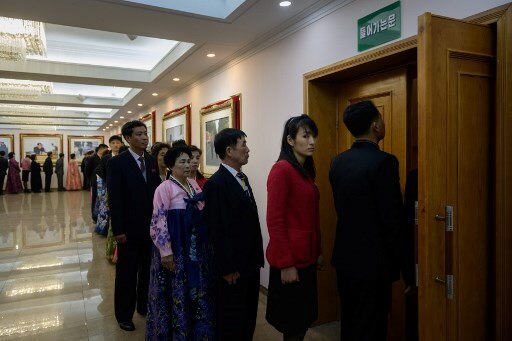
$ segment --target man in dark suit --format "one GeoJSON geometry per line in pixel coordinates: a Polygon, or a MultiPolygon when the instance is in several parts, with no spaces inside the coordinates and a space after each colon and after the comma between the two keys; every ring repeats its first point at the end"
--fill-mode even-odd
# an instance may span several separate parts
{"type": "Polygon", "coordinates": [[[63,185],[64,173],[64,154],[60,152],[59,157],[59,158],[56,163],[55,168],[55,172],[57,176],[58,182],[58,191],[65,191],[64,184],[63,185]]]}
{"type": "Polygon", "coordinates": [[[109,161],[112,157],[118,155],[120,147],[124,145],[124,144],[120,136],[116,135],[114,135],[109,138],[109,145],[111,152],[109,153],[104,153],[104,154],[101,159],[99,167],[97,173],[105,182],[106,180],[107,170],[109,161]]]}
{"type": "Polygon", "coordinates": [[[259,295],[260,277],[260,268],[264,265],[262,239],[257,208],[249,182],[245,174],[241,172],[241,167],[248,163],[249,149],[246,143],[246,134],[240,130],[229,128],[223,130],[216,135],[214,143],[215,150],[222,162],[218,170],[207,182],[204,188],[206,216],[207,222],[211,231],[214,250],[214,265],[216,281],[216,300],[218,339],[225,341],[233,340],[240,341],[252,339],[255,328],[259,295]]]}
{"type": "Polygon", "coordinates": [[[48,152],[45,161],[43,165],[43,170],[45,174],[45,192],[50,192],[51,190],[51,180],[53,172],[52,152],[48,152]]]}
{"type": "Polygon", "coordinates": [[[129,331],[134,331],[135,327],[132,321],[135,308],[139,314],[146,316],[147,312],[147,306],[151,250],[152,243],[149,232],[152,214],[153,198],[155,190],[160,183],[157,161],[145,151],[148,144],[147,128],[141,121],[131,121],[123,125],[122,134],[130,146],[129,150],[110,159],[107,170],[107,182],[109,206],[113,233],[117,242],[118,258],[116,266],[115,293],[115,315],[121,329],[129,331]]]}
{"type": "Polygon", "coordinates": [[[96,174],[97,170],[100,165],[103,154],[108,150],[108,146],[102,143],[95,149],[95,153],[88,159],[85,168],[85,175],[89,178],[91,187],[91,209],[92,219],[95,224],[97,220],[97,212],[95,211],[95,207],[97,195],[97,185],[96,174]]]}
{"type": "Polygon", "coordinates": [[[3,195],[4,193],[3,189],[4,187],[4,182],[8,167],[8,161],[5,157],[5,151],[1,150],[0,151],[0,195],[3,195]]]}
{"type": "MultiPolygon", "coordinates": [[[[337,156],[332,162],[329,175],[338,217],[332,261],[332,265],[336,268],[341,305],[341,340],[371,341],[386,340],[387,328],[387,318],[391,302],[391,283],[400,279],[400,268],[402,268],[404,231],[403,204],[399,181],[399,165],[396,157],[380,150],[378,144],[385,136],[385,125],[381,115],[371,101],[363,101],[349,106],[343,113],[343,121],[356,140],[350,149],[337,156]]],[[[404,279],[407,285],[406,292],[410,291],[410,285],[414,280],[411,276],[411,268],[404,272],[404,279]]]]}

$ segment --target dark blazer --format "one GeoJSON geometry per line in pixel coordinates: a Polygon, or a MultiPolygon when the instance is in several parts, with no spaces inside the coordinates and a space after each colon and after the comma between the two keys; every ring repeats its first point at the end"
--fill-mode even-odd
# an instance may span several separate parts
{"type": "Polygon", "coordinates": [[[8,167],[8,161],[5,157],[1,157],[0,155],[0,175],[6,175],[6,174],[8,167]]]}
{"type": "Polygon", "coordinates": [[[374,280],[394,281],[400,278],[401,257],[403,252],[402,246],[404,234],[403,204],[399,181],[399,164],[397,159],[394,155],[381,151],[377,145],[367,141],[356,141],[351,148],[334,158],[331,165],[329,176],[333,192],[335,206],[338,218],[332,260],[332,264],[344,277],[360,280],[374,280]]]}
{"type": "Polygon", "coordinates": [[[56,162],[55,169],[55,173],[61,175],[65,174],[64,173],[64,158],[59,158],[56,162]]]}
{"type": "Polygon", "coordinates": [[[97,169],[97,174],[104,180],[106,180],[107,170],[107,165],[110,159],[113,157],[111,152],[104,154],[100,161],[100,163],[97,169]]]}
{"type": "Polygon", "coordinates": [[[108,180],[107,184],[109,205],[113,234],[116,235],[127,234],[129,241],[131,237],[150,239],[149,231],[152,213],[153,194],[161,181],[159,176],[157,162],[151,155],[145,152],[144,155],[146,167],[146,174],[147,182],[145,181],[138,164],[133,157],[131,153],[128,151],[111,158],[108,164],[107,175],[108,180]]]}
{"type": "Polygon", "coordinates": [[[45,174],[50,175],[48,174],[53,174],[53,165],[51,157],[47,157],[43,165],[43,170],[45,174]]]}
{"type": "MultiPolygon", "coordinates": [[[[260,268],[264,266],[262,239],[257,208],[255,201],[247,196],[236,179],[222,164],[216,173],[212,175],[206,183],[204,190],[205,200],[205,213],[208,226],[210,230],[214,249],[214,263],[216,274],[220,277],[237,271],[242,275],[258,273],[260,268]]],[[[249,189],[252,198],[254,198],[250,184],[249,189]]]]}

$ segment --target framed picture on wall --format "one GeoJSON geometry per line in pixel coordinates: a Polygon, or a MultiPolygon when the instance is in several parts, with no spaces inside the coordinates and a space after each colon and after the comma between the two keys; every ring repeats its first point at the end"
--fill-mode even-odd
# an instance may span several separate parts
{"type": "Polygon", "coordinates": [[[93,150],[101,144],[104,143],[104,136],[68,136],[68,153],[67,157],[70,158],[70,154],[75,153],[75,159],[78,163],[80,165],[84,157],[87,152],[93,150]]]}
{"type": "Polygon", "coordinates": [[[14,135],[10,134],[0,134],[0,151],[4,151],[5,153],[6,158],[9,152],[14,152],[14,135]]]}
{"type": "Polygon", "coordinates": [[[36,160],[42,165],[47,157],[47,153],[51,151],[53,164],[55,164],[58,158],[59,153],[63,151],[63,134],[20,134],[20,142],[21,156],[36,154],[36,160]]]}
{"type": "Polygon", "coordinates": [[[215,152],[214,145],[214,139],[218,132],[226,128],[240,128],[241,124],[240,99],[241,95],[235,95],[228,99],[217,102],[201,108],[200,113],[200,130],[202,157],[202,169],[205,175],[212,175],[218,168],[221,162],[218,156],[215,152]]]}
{"type": "Polygon", "coordinates": [[[144,116],[140,118],[140,121],[144,123],[145,124],[147,128],[148,140],[149,141],[148,146],[148,151],[155,142],[155,132],[156,126],[155,121],[156,111],[153,111],[153,112],[144,116]]]}
{"type": "Polygon", "coordinates": [[[187,144],[191,144],[191,105],[189,104],[185,106],[171,111],[163,115],[162,122],[162,130],[163,142],[167,143],[171,145],[173,141],[180,140],[180,139],[185,140],[187,144]]]}

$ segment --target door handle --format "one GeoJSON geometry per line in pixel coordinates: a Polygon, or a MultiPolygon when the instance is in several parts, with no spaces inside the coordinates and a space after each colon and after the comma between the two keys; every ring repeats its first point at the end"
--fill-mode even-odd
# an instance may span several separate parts
{"type": "Polygon", "coordinates": [[[444,221],[447,219],[443,216],[439,216],[441,215],[437,214],[435,216],[436,221],[444,221]]]}
{"type": "Polygon", "coordinates": [[[445,285],[446,283],[447,282],[443,279],[439,277],[435,277],[436,284],[437,283],[445,285]]]}

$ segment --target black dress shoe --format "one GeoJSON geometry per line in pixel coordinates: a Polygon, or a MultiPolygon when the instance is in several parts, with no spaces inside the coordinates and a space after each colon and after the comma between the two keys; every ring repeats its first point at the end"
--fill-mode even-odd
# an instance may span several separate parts
{"type": "Polygon", "coordinates": [[[123,322],[119,323],[119,327],[123,330],[128,331],[134,331],[135,329],[135,327],[132,321],[128,321],[130,322],[123,322]]]}

